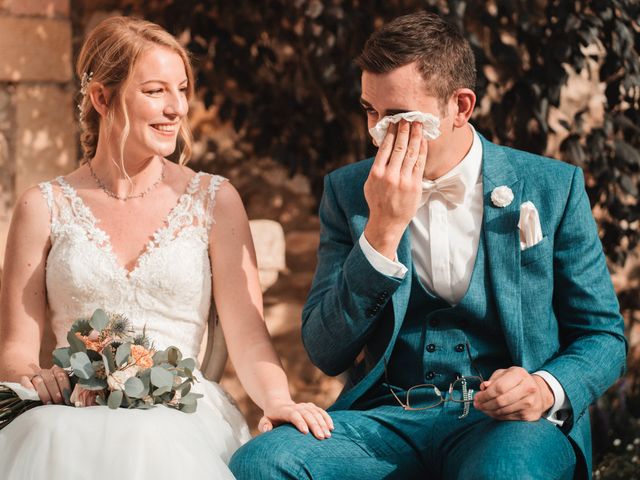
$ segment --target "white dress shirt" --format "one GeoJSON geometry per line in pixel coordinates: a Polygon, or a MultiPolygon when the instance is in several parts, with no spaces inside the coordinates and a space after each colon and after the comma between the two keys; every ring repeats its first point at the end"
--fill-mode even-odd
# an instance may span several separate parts
{"type": "MultiPolygon", "coordinates": [[[[412,260],[418,276],[427,289],[452,305],[456,305],[466,293],[471,280],[482,228],[483,205],[482,162],[482,142],[473,127],[473,143],[468,153],[453,169],[434,181],[423,180],[423,189],[428,189],[457,176],[464,187],[464,195],[461,202],[457,205],[447,200],[444,195],[436,190],[423,195],[424,204],[420,207],[410,223],[412,260]]],[[[561,385],[555,377],[546,371],[534,372],[545,380],[554,394],[554,404],[544,417],[561,427],[570,412],[570,404],[561,385]]],[[[402,279],[407,273],[406,266],[396,261],[392,261],[375,250],[362,234],[359,240],[360,247],[371,265],[382,274],[402,279]]]]}

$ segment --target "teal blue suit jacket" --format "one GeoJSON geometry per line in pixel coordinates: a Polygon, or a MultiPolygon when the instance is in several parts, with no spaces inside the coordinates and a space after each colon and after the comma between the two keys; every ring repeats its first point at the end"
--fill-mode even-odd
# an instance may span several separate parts
{"type": "MultiPolygon", "coordinates": [[[[483,229],[493,294],[512,363],[529,371],[546,370],[561,383],[571,404],[573,415],[565,429],[570,438],[582,453],[586,468],[591,470],[591,446],[588,408],[624,371],[627,346],[623,331],[623,323],[584,186],[584,178],[580,169],[565,163],[493,144],[481,137],[483,149],[482,176],[484,194],[483,229]],[[532,201],[539,212],[543,236],[540,243],[524,251],[520,249],[518,224],[520,204],[532,201]],[[495,207],[490,200],[491,190],[502,185],[508,186],[514,193],[513,203],[503,208],[495,207]]],[[[389,358],[408,307],[412,263],[408,228],[398,248],[398,261],[410,268],[404,280],[388,277],[373,269],[357,243],[368,219],[368,207],[362,190],[372,164],[370,159],[335,170],[325,178],[325,188],[320,207],[321,233],[316,274],[303,312],[302,335],[305,347],[313,363],[330,376],[347,372],[345,388],[331,409],[347,409],[382,376],[382,357],[389,358]],[[391,301],[393,308],[384,308],[391,301]]]]}

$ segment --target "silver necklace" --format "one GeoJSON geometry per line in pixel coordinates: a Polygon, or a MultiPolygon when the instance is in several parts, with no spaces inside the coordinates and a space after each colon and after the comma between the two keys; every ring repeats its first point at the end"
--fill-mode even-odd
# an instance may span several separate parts
{"type": "Polygon", "coordinates": [[[130,199],[141,198],[145,196],[163,182],[165,175],[165,170],[166,164],[164,159],[162,159],[162,168],[160,177],[150,186],[144,191],[140,193],[133,195],[129,195],[125,197],[122,197],[117,194],[109,189],[108,188],[95,173],[92,167],[91,161],[87,160],[91,175],[94,179],[100,188],[110,197],[114,198],[118,200],[126,201],[130,199]]]}

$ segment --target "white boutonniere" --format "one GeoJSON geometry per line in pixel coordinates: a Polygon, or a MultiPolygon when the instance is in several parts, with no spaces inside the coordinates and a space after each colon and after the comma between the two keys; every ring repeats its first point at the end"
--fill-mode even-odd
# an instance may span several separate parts
{"type": "Polygon", "coordinates": [[[503,185],[496,188],[492,190],[491,195],[491,200],[494,205],[498,207],[503,208],[511,204],[514,198],[514,195],[512,191],[509,187],[503,185]]]}

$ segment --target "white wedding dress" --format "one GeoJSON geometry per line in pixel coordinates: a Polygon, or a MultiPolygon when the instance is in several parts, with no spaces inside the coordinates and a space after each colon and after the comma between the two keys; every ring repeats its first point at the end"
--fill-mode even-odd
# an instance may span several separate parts
{"type": "MultiPolygon", "coordinates": [[[[62,178],[39,185],[51,211],[51,246],[46,265],[46,282],[51,321],[58,347],[67,345],[66,334],[74,320],[88,317],[97,308],[126,315],[138,331],[144,328],[159,349],[177,345],[185,357],[197,358],[208,318],[211,300],[211,270],[208,252],[209,230],[213,223],[212,213],[216,192],[224,178],[201,173],[195,175],[166,219],[165,226],[156,232],[131,273],[118,264],[108,237],[99,227],[99,223],[71,186],[62,178]]],[[[191,390],[204,394],[194,414],[188,414],[162,406],[147,410],[110,409],[103,406],[80,408],[56,405],[37,407],[23,414],[0,432],[0,478],[13,480],[138,479],[233,479],[227,463],[235,450],[251,438],[244,418],[218,384],[204,379],[198,370],[199,381],[191,390]]]]}

